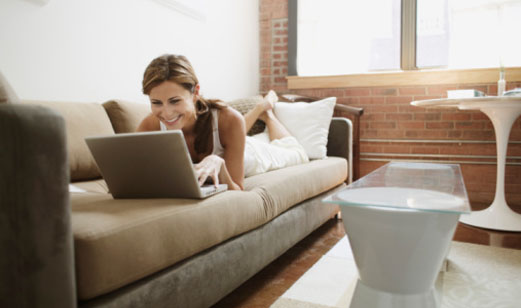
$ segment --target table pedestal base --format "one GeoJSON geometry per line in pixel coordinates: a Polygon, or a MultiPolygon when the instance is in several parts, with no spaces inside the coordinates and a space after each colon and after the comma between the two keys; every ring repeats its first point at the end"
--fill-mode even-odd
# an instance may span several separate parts
{"type": "Polygon", "coordinates": [[[491,206],[484,210],[478,211],[474,211],[469,215],[462,215],[460,218],[460,222],[469,225],[489,229],[504,231],[508,231],[521,232],[521,215],[511,210],[506,203],[502,204],[502,202],[495,200],[491,206]]]}
{"type": "Polygon", "coordinates": [[[350,306],[350,308],[365,308],[369,307],[376,308],[416,308],[420,307],[427,308],[440,308],[441,298],[434,287],[429,292],[418,294],[399,294],[380,291],[365,285],[362,281],[358,280],[354,291],[350,306]]]}

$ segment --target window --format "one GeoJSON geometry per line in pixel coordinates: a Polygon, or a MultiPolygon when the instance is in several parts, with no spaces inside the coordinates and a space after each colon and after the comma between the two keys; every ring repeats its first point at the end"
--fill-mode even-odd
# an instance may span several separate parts
{"type": "Polygon", "coordinates": [[[427,68],[478,68],[506,66],[521,66],[521,42],[517,33],[521,27],[521,0],[361,0],[290,0],[290,36],[289,40],[290,74],[304,76],[337,75],[352,74],[372,71],[427,68]]]}
{"type": "Polygon", "coordinates": [[[298,57],[297,68],[299,75],[334,75],[364,72],[370,70],[387,70],[400,68],[400,0],[373,0],[357,1],[335,0],[298,0],[298,24],[297,53],[298,57]]]}

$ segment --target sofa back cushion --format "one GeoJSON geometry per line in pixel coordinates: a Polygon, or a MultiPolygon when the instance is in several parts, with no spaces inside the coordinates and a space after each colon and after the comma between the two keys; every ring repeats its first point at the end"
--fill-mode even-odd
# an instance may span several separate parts
{"type": "Polygon", "coordinates": [[[82,103],[60,102],[36,101],[24,101],[24,103],[42,105],[50,108],[56,111],[64,117],[66,125],[67,142],[70,173],[70,177],[72,182],[76,181],[94,179],[101,177],[99,170],[85,142],[84,138],[89,136],[106,135],[115,134],[105,109],[98,103],[82,103]]]}
{"type": "Polygon", "coordinates": [[[120,100],[111,100],[103,103],[103,107],[104,107],[109,117],[112,124],[113,128],[116,133],[122,133],[135,132],[137,128],[143,119],[151,112],[150,108],[150,104],[141,104],[120,100]]]}
{"type": "Polygon", "coordinates": [[[18,97],[1,72],[0,73],[0,103],[19,103],[19,99],[18,97]]]}

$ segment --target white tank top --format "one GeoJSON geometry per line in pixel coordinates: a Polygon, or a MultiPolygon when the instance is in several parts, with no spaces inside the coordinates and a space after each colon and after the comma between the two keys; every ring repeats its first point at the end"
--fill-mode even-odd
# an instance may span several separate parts
{"type": "MultiPolygon", "coordinates": [[[[220,141],[219,135],[218,122],[218,110],[216,109],[211,109],[213,121],[212,126],[213,143],[213,147],[212,154],[217,155],[221,157],[223,157],[224,153],[224,149],[220,141]]],[[[166,131],[167,127],[160,121],[160,127],[161,131],[166,131]]]]}

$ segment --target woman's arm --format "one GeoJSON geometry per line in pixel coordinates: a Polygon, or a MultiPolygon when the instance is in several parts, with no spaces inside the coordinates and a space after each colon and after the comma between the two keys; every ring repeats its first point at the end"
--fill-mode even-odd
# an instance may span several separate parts
{"type": "Polygon", "coordinates": [[[206,157],[199,163],[195,165],[198,179],[200,184],[204,183],[208,177],[213,178],[215,183],[223,183],[228,185],[228,189],[233,190],[242,190],[244,178],[244,163],[245,131],[245,126],[244,119],[239,112],[231,108],[220,109],[219,116],[219,138],[224,149],[224,157],[222,158],[216,155],[210,155],[206,157]]]}
{"type": "Polygon", "coordinates": [[[216,155],[210,155],[206,157],[199,163],[195,165],[196,172],[200,183],[204,183],[208,177],[213,178],[215,183],[223,183],[228,185],[228,189],[233,190],[242,190],[244,178],[244,151],[246,138],[244,118],[239,112],[232,108],[225,108],[220,110],[219,115],[219,138],[224,149],[224,157],[222,158],[216,155]]]}
{"type": "Polygon", "coordinates": [[[221,110],[219,114],[219,137],[224,150],[224,157],[225,164],[221,170],[220,177],[222,182],[226,183],[231,180],[231,185],[230,189],[243,189],[244,175],[244,153],[246,137],[246,131],[244,117],[236,110],[228,107],[221,110]]]}

